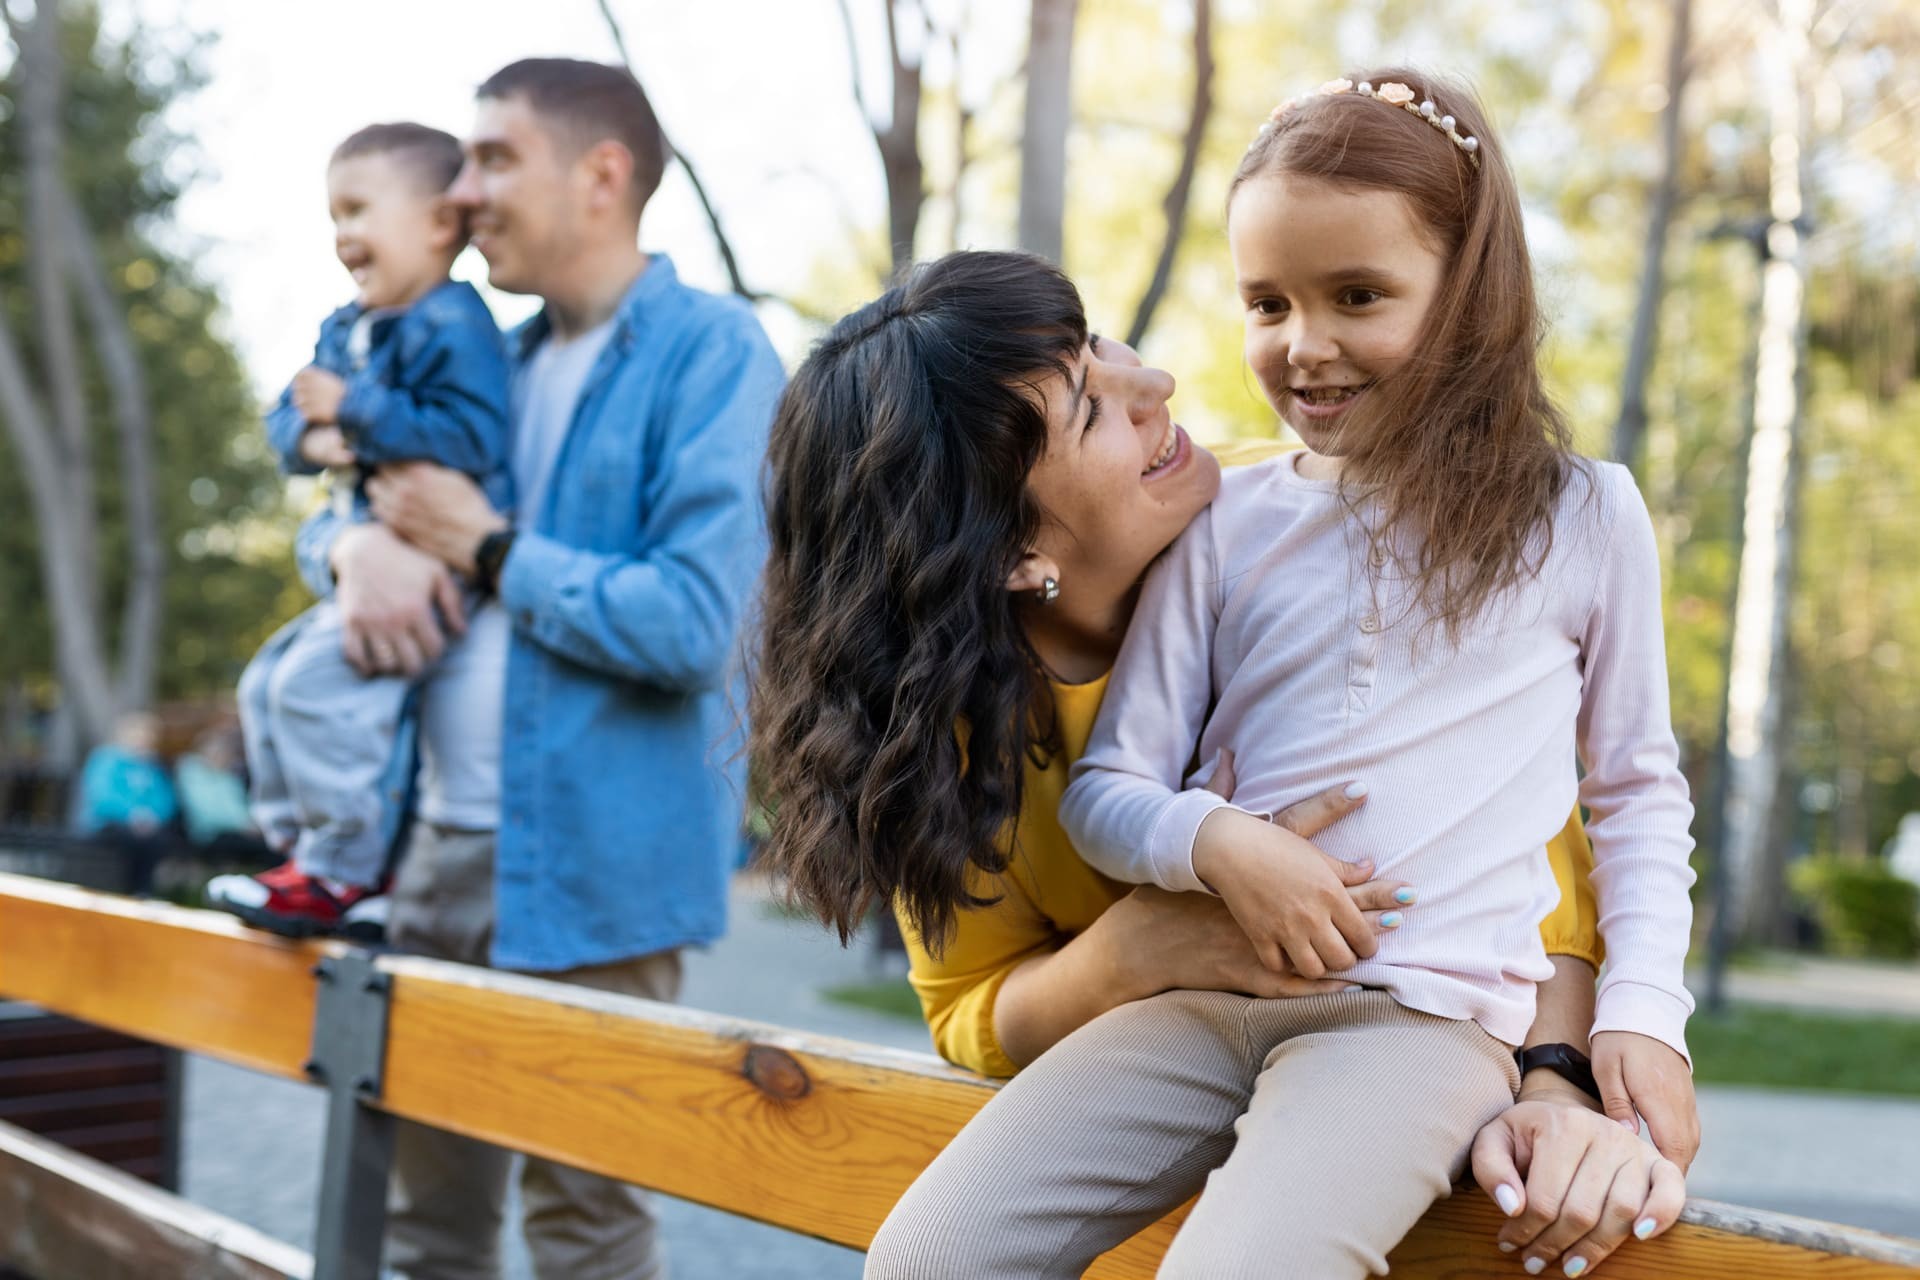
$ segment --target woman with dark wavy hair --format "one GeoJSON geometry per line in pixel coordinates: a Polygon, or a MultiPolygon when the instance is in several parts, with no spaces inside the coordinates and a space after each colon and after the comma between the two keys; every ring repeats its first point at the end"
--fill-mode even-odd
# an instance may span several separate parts
{"type": "MultiPolygon", "coordinates": [[[[1082,863],[1057,822],[1068,767],[1084,748],[1145,570],[1216,494],[1219,468],[1168,416],[1173,380],[1120,343],[1089,334],[1077,290],[1052,266],[1023,254],[959,253],[915,269],[901,284],[838,323],[794,374],[772,429],[768,507],[771,543],[751,716],[753,769],[774,814],[765,854],[798,898],[846,936],[876,902],[899,913],[936,1047],[950,1060],[991,1075],[1012,1075],[1078,1029],[1130,1002],[1177,988],[1290,998],[1345,986],[1266,968],[1217,898],[1116,885],[1082,863]]],[[[1056,1166],[1035,1201],[1011,1207],[976,1189],[1008,1231],[969,1232],[969,1205],[945,1204],[933,1225],[911,1192],[870,1252],[869,1276],[1077,1276],[1093,1258],[1192,1195],[1222,1154],[1220,1133],[1187,1131],[1159,1113],[1119,1127],[1154,1177],[1123,1189],[1056,1166]]],[[[1579,1240],[1592,1262],[1626,1235],[1609,1187],[1648,1177],[1651,1152],[1552,1069],[1527,1073],[1518,1104],[1482,1131],[1475,1171],[1515,1205],[1501,1242],[1547,1258],[1579,1240]]],[[[1598,954],[1588,848],[1576,820],[1549,849],[1563,904],[1541,928],[1554,964],[1528,1044],[1586,1043],[1598,954]]],[[[1407,887],[1332,859],[1371,931],[1399,927],[1407,887]]],[[[1275,818],[1307,837],[1364,801],[1358,788],[1336,788],[1275,818]]],[[[1231,789],[1229,759],[1213,784],[1231,789]]]]}

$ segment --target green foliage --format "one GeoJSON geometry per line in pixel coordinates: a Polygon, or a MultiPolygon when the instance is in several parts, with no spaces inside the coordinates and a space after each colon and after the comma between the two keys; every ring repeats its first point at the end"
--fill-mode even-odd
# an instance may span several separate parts
{"type": "MultiPolygon", "coordinates": [[[[260,436],[259,409],[236,354],[221,333],[221,299],[196,272],[172,222],[174,203],[193,176],[192,147],[165,124],[166,109],[201,84],[200,41],[166,45],[137,29],[122,43],[103,38],[95,11],[69,3],[63,36],[67,65],[64,147],[68,176],[122,300],[149,386],[158,506],[169,555],[159,690],[162,698],[229,690],[251,650],[298,597],[289,592],[285,535],[270,532],[260,518],[281,511],[280,483],[260,436]]],[[[44,687],[52,681],[49,624],[32,520],[17,518],[0,523],[0,646],[0,672],[10,679],[44,687]]],[[[30,362],[37,358],[33,303],[25,278],[26,239],[13,66],[0,81],[0,303],[30,362]]],[[[96,367],[89,365],[86,389],[100,510],[100,551],[110,619],[116,617],[129,559],[108,393],[96,367]]],[[[0,442],[0,510],[28,512],[23,473],[0,442]]]]}
{"type": "Polygon", "coordinates": [[[1846,954],[1901,960],[1920,958],[1920,887],[1898,876],[1881,860],[1824,856],[1805,859],[1792,866],[1790,880],[1794,893],[1809,905],[1833,949],[1846,954]]]}
{"type": "Polygon", "coordinates": [[[1736,1006],[1720,1016],[1698,1014],[1688,1023],[1687,1034],[1697,1082],[1920,1096],[1920,1020],[1858,1016],[1817,1015],[1759,1006],[1736,1006]]]}
{"type": "Polygon", "coordinates": [[[921,1022],[924,1015],[918,996],[904,978],[864,983],[840,985],[822,990],[822,997],[831,1002],[864,1009],[915,1023],[921,1022]]]}

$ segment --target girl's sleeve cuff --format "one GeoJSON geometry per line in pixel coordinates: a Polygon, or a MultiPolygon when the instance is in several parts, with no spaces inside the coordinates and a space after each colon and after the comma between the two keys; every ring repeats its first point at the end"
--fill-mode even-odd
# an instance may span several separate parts
{"type": "Polygon", "coordinates": [[[1597,998],[1596,1015],[1592,1030],[1596,1034],[1607,1031],[1627,1031],[1649,1036],[1667,1045],[1681,1055],[1691,1070],[1692,1062],[1684,1035],[1686,1022],[1693,1009],[1693,1001],[1683,993],[1678,995],[1661,988],[1633,981],[1603,982],[1597,998]]]}
{"type": "Polygon", "coordinates": [[[1148,847],[1153,883],[1170,891],[1214,893],[1200,878],[1193,868],[1193,852],[1199,829],[1208,816],[1220,809],[1230,809],[1270,822],[1271,815],[1241,808],[1210,791],[1195,789],[1178,792],[1167,805],[1149,838],[1148,847]]]}

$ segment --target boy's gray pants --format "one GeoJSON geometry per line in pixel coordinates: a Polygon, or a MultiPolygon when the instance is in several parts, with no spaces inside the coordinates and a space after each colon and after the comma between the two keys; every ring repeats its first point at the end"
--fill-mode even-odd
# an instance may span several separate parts
{"type": "Polygon", "coordinates": [[[343,647],[343,623],[331,600],[320,602],[276,632],[249,663],[240,682],[238,700],[256,824],[273,847],[290,848],[297,867],[303,872],[366,887],[379,883],[386,867],[388,831],[382,815],[402,799],[383,792],[406,701],[413,686],[428,676],[363,676],[347,662],[343,647]]]}

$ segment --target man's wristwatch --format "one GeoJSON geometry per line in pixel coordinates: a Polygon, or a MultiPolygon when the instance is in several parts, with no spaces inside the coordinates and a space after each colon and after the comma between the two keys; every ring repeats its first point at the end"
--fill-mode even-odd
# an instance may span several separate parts
{"type": "Polygon", "coordinates": [[[475,567],[474,586],[488,596],[497,595],[501,572],[515,537],[515,529],[511,526],[488,533],[479,543],[474,556],[475,567]]]}
{"type": "Polygon", "coordinates": [[[1563,1043],[1552,1043],[1514,1050],[1514,1056],[1522,1078],[1532,1070],[1540,1068],[1550,1069],[1589,1095],[1597,1102],[1602,1101],[1589,1057],[1571,1046],[1563,1043]]]}

